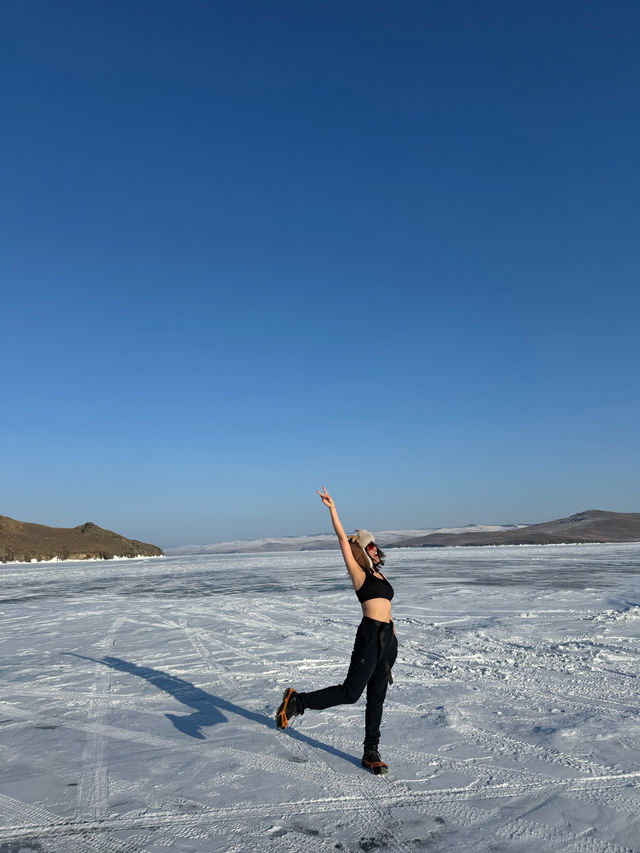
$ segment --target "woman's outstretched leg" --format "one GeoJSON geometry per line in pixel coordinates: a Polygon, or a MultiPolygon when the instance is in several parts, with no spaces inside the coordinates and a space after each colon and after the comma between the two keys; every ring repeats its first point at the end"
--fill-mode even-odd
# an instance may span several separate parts
{"type": "Polygon", "coordinates": [[[303,714],[305,709],[321,710],[337,705],[354,703],[359,699],[376,667],[378,660],[378,640],[377,633],[371,624],[363,621],[358,628],[347,676],[343,683],[311,692],[298,692],[290,688],[286,690],[281,704],[276,714],[276,723],[279,729],[286,728],[290,718],[295,715],[303,714]]]}
{"type": "Polygon", "coordinates": [[[300,698],[303,708],[320,710],[337,705],[355,703],[362,694],[377,665],[378,651],[377,637],[367,623],[361,623],[357,632],[348,672],[345,681],[341,684],[310,692],[298,693],[300,698]]]}

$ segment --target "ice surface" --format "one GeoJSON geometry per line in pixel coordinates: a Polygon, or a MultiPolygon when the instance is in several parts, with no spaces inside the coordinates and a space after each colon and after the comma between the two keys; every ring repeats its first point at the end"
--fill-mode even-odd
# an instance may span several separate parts
{"type": "Polygon", "coordinates": [[[304,714],[285,732],[276,731],[272,718],[285,686],[312,689],[343,681],[361,611],[337,552],[170,557],[162,560],[11,565],[1,567],[0,794],[0,853],[88,851],[364,851],[578,851],[582,853],[640,851],[640,717],[638,687],[640,544],[389,551],[385,571],[394,585],[399,654],[385,708],[380,752],[391,767],[388,777],[373,777],[360,768],[365,702],[304,714]]]}

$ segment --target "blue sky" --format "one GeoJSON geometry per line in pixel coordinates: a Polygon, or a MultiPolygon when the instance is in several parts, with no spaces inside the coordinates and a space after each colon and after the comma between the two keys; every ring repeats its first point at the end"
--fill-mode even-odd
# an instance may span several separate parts
{"type": "Polygon", "coordinates": [[[534,522],[593,507],[639,512],[638,312],[640,6],[636,2],[214,3],[144,2],[7,2],[3,8],[2,75],[10,81],[4,103],[2,232],[3,236],[2,514],[53,525],[72,526],[87,520],[162,545],[326,531],[329,519],[313,490],[324,483],[333,492],[347,527],[404,528],[483,522],[534,522]]]}

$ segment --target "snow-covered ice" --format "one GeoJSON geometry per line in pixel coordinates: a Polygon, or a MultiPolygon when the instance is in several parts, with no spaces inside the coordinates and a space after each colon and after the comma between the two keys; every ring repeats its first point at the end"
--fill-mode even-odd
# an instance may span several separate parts
{"type": "Polygon", "coordinates": [[[640,544],[613,545],[389,550],[385,572],[394,585],[399,654],[384,710],[381,751],[390,768],[388,777],[373,777],[360,767],[365,701],[320,712],[308,711],[285,732],[276,731],[272,718],[286,685],[313,690],[343,680],[361,612],[338,553],[331,551],[278,554],[182,556],[161,560],[13,565],[1,567],[0,794],[0,853],[114,851],[352,851],[488,851],[610,853],[640,850],[640,714],[638,684],[640,640],[640,544]]]}

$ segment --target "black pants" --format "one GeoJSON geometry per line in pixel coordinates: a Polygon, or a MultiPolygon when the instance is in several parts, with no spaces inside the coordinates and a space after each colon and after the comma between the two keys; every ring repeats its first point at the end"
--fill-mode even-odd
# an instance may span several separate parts
{"type": "Polygon", "coordinates": [[[363,617],[357,631],[347,676],[343,684],[329,687],[311,692],[298,693],[304,708],[319,710],[341,704],[354,703],[359,699],[366,685],[367,697],[365,719],[365,747],[378,745],[380,737],[380,727],[382,712],[388,684],[391,680],[391,669],[397,657],[397,642],[391,622],[387,623],[363,617]]]}

